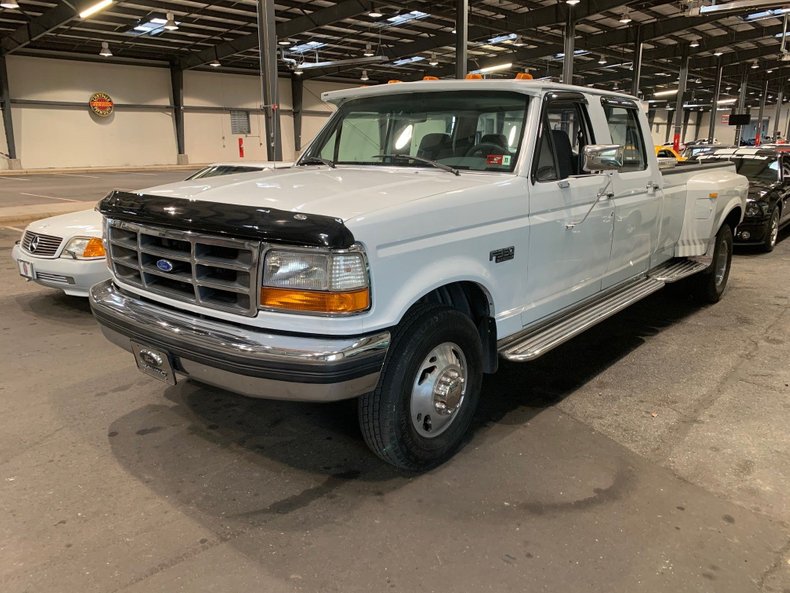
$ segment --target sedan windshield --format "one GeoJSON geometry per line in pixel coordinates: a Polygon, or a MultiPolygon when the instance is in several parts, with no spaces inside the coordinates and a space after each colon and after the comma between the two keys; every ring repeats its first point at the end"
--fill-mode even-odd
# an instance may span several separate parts
{"type": "Polygon", "coordinates": [[[353,100],[345,104],[322,132],[299,164],[314,164],[319,158],[337,165],[347,164],[376,166],[425,167],[428,160],[462,170],[513,172],[518,157],[524,126],[528,97],[519,93],[480,91],[453,91],[387,95],[353,100]]]}
{"type": "Polygon", "coordinates": [[[733,159],[738,173],[750,179],[772,182],[776,182],[779,178],[779,164],[777,158],[769,157],[755,156],[753,157],[738,157],[733,159]]]}

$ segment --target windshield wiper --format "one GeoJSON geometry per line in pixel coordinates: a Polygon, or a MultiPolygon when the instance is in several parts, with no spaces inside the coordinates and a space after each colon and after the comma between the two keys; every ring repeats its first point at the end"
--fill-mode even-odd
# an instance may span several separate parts
{"type": "Polygon", "coordinates": [[[336,166],[334,162],[328,159],[323,158],[314,156],[306,156],[300,160],[299,165],[312,164],[322,164],[330,168],[335,168],[336,166]]]}
{"type": "Polygon", "coordinates": [[[436,168],[452,173],[458,177],[460,174],[459,170],[448,165],[432,160],[406,154],[379,154],[372,157],[373,158],[389,158],[414,161],[430,165],[436,168]]]}

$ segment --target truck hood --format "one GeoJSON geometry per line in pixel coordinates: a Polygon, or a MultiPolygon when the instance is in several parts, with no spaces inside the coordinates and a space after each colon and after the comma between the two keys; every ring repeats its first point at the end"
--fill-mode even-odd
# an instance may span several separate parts
{"type": "Polygon", "coordinates": [[[492,182],[489,174],[464,173],[458,177],[446,171],[411,168],[381,167],[340,167],[335,169],[307,166],[179,182],[149,188],[138,192],[167,197],[247,206],[262,207],[327,216],[346,220],[379,210],[438,194],[456,191],[492,182]]]}

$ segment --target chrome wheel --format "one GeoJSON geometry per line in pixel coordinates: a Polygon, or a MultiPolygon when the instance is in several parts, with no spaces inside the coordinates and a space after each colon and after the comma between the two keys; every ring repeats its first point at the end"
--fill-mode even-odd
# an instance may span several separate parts
{"type": "Polygon", "coordinates": [[[410,415],[413,427],[421,437],[435,438],[449,428],[463,405],[466,393],[468,373],[467,361],[462,350],[456,343],[444,342],[431,350],[420,366],[413,383],[410,401],[410,415]]]}
{"type": "Polygon", "coordinates": [[[770,250],[774,247],[777,241],[779,229],[779,211],[776,207],[772,213],[771,218],[769,222],[769,229],[768,242],[767,246],[770,250]]]}
{"type": "Polygon", "coordinates": [[[729,259],[730,258],[728,246],[726,239],[723,237],[719,239],[719,245],[717,250],[716,258],[714,262],[714,269],[715,285],[718,287],[727,279],[729,259]]]}

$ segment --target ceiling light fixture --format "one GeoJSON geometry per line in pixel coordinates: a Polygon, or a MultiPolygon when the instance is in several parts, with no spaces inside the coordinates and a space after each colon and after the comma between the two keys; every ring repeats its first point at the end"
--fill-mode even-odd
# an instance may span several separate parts
{"type": "Polygon", "coordinates": [[[280,46],[290,46],[293,42],[291,39],[287,38],[283,38],[277,41],[280,46]]]}
{"type": "Polygon", "coordinates": [[[435,51],[430,54],[429,64],[432,66],[437,66],[439,62],[438,60],[435,51]]]}
{"type": "Polygon", "coordinates": [[[363,53],[364,56],[369,57],[376,55],[372,48],[372,43],[368,42],[363,53]]]}
{"type": "Polygon", "coordinates": [[[723,51],[721,50],[716,50],[713,55],[716,57],[723,55],[723,51]]]}
{"type": "Polygon", "coordinates": [[[81,19],[85,19],[106,8],[112,4],[114,0],[102,0],[87,8],[78,14],[81,19]]]}
{"type": "Polygon", "coordinates": [[[362,69],[362,74],[360,78],[361,81],[365,82],[369,80],[368,74],[366,69],[362,69]]]}
{"type": "Polygon", "coordinates": [[[216,68],[221,66],[221,64],[218,59],[215,58],[212,62],[209,63],[209,66],[216,68]]]}
{"type": "Polygon", "coordinates": [[[170,12],[167,12],[166,15],[167,20],[163,28],[169,31],[174,31],[179,29],[178,25],[174,19],[174,13],[170,12]]]}
{"type": "Polygon", "coordinates": [[[20,8],[18,2],[14,1],[3,1],[5,2],[0,2],[0,7],[8,9],[18,9],[20,8]]]}
{"type": "Polygon", "coordinates": [[[767,68],[766,73],[769,74],[771,73],[775,70],[772,68],[768,69],[767,68]]]}
{"type": "Polygon", "coordinates": [[[630,17],[628,8],[626,7],[620,19],[619,20],[620,23],[624,24],[628,24],[633,21],[630,17]]]}
{"type": "Polygon", "coordinates": [[[759,67],[757,59],[752,62],[751,69],[756,69],[759,67]]]}
{"type": "Polygon", "coordinates": [[[668,96],[675,95],[678,93],[678,89],[670,89],[672,90],[667,90],[655,92],[654,96],[660,97],[658,96],[668,96]]]}
{"type": "Polygon", "coordinates": [[[497,71],[509,69],[512,67],[512,63],[506,63],[504,64],[500,64],[498,65],[481,68],[472,72],[472,73],[485,74],[497,71]]]}
{"type": "Polygon", "coordinates": [[[109,46],[108,42],[102,40],[101,44],[101,48],[99,54],[100,56],[105,57],[110,57],[113,55],[109,47],[109,46]]]}
{"type": "Polygon", "coordinates": [[[301,63],[297,65],[294,71],[294,74],[298,76],[301,76],[303,73],[302,65],[301,63]]]}
{"type": "Polygon", "coordinates": [[[599,59],[598,62],[599,65],[603,65],[607,64],[607,61],[604,55],[602,54],[599,59]]]}
{"type": "Polygon", "coordinates": [[[376,9],[375,5],[371,2],[369,13],[368,11],[368,16],[372,18],[380,18],[384,15],[380,11],[376,9]]]}
{"type": "Polygon", "coordinates": [[[696,48],[700,46],[699,41],[698,39],[694,39],[690,42],[689,47],[694,48],[696,48]]]}
{"type": "Polygon", "coordinates": [[[579,4],[580,0],[566,0],[566,4],[567,4],[570,6],[574,6],[578,4],[579,4]]]}

